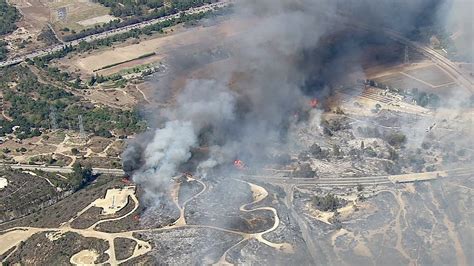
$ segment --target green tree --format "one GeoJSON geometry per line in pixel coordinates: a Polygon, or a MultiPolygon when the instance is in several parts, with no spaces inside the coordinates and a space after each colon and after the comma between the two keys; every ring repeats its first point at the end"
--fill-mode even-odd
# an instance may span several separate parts
{"type": "Polygon", "coordinates": [[[86,185],[93,180],[94,177],[91,165],[83,166],[79,163],[75,163],[73,166],[73,172],[71,175],[74,186],[76,186],[78,190],[82,188],[86,185]]]}
{"type": "Polygon", "coordinates": [[[77,148],[73,148],[72,147],[71,152],[73,155],[78,155],[80,153],[78,149],[77,148]]]}
{"type": "Polygon", "coordinates": [[[314,206],[318,209],[322,211],[336,211],[337,209],[341,204],[342,203],[340,199],[333,194],[330,193],[326,195],[322,197],[323,196],[314,196],[312,201],[314,206]]]}
{"type": "Polygon", "coordinates": [[[390,145],[395,146],[400,146],[406,142],[406,136],[401,132],[392,132],[386,136],[386,140],[390,145]]]}
{"type": "Polygon", "coordinates": [[[6,34],[11,32],[15,30],[16,26],[15,22],[20,19],[20,14],[16,8],[14,7],[9,5],[6,0],[0,0],[0,35],[6,34]]]}

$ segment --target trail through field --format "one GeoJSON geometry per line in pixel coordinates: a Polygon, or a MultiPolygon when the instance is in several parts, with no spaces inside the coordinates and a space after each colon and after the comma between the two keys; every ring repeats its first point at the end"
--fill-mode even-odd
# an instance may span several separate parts
{"type": "MultiPolygon", "coordinates": [[[[274,223],[272,227],[262,232],[248,233],[230,230],[214,226],[200,225],[188,225],[184,217],[186,204],[199,196],[207,190],[206,184],[197,179],[188,176],[188,181],[196,181],[204,187],[197,193],[188,199],[180,207],[179,200],[179,184],[175,187],[171,193],[173,200],[180,211],[180,217],[171,225],[160,228],[144,229],[132,230],[124,232],[110,233],[96,230],[97,225],[109,221],[117,221],[125,218],[129,216],[137,210],[139,206],[139,201],[133,193],[130,197],[134,203],[134,208],[120,217],[110,218],[98,221],[86,229],[76,229],[71,227],[71,223],[89,209],[95,205],[95,201],[90,204],[76,214],[73,218],[56,228],[15,227],[4,231],[0,236],[0,254],[4,254],[13,248],[18,248],[22,241],[27,241],[33,234],[42,232],[44,233],[49,232],[53,234],[57,237],[68,232],[76,233],[84,237],[90,237],[104,240],[108,242],[109,246],[105,253],[109,255],[109,259],[105,262],[114,265],[128,261],[151,251],[151,246],[148,242],[138,239],[132,235],[136,233],[156,232],[176,229],[185,227],[194,228],[206,228],[242,236],[242,240],[225,251],[217,263],[222,264],[227,263],[225,258],[229,250],[246,240],[255,239],[264,244],[283,252],[289,253],[293,253],[293,247],[288,243],[274,243],[264,238],[264,235],[273,231],[279,226],[279,217],[276,209],[272,207],[261,207],[250,209],[249,206],[259,203],[267,197],[268,193],[263,187],[247,182],[252,193],[253,201],[245,204],[240,207],[240,211],[245,212],[252,212],[264,210],[273,212],[274,218],[274,223]],[[116,260],[114,240],[117,238],[125,238],[136,242],[137,244],[131,256],[123,260],[116,260]]],[[[91,250],[84,250],[73,255],[70,259],[71,263],[81,264],[86,263],[96,263],[95,260],[99,257],[91,250]]],[[[2,262],[6,262],[7,257],[2,262]]]]}

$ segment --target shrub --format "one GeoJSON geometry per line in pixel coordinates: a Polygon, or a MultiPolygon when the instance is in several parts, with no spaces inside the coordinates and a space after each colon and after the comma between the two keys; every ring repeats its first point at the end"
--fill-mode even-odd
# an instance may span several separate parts
{"type": "Polygon", "coordinates": [[[314,205],[318,210],[325,211],[336,211],[338,207],[341,207],[342,203],[342,202],[339,198],[334,195],[330,193],[325,196],[314,196],[312,200],[312,201],[314,205]]]}
{"type": "Polygon", "coordinates": [[[407,139],[405,135],[401,132],[392,132],[386,136],[385,139],[390,145],[395,146],[400,146],[405,143],[407,139]]]}

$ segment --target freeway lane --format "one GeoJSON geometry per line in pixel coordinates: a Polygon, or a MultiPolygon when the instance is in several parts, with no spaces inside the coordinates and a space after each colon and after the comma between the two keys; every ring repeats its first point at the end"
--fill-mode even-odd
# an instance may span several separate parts
{"type": "MultiPolygon", "coordinates": [[[[410,40],[398,32],[387,28],[380,28],[354,21],[344,22],[344,23],[351,27],[353,27],[370,31],[383,33],[389,37],[418,51],[429,58],[439,66],[446,72],[460,85],[466,88],[472,93],[474,93],[474,87],[471,79],[465,76],[456,64],[427,46],[410,40]]],[[[142,22],[126,26],[116,29],[88,36],[62,44],[54,46],[25,55],[4,61],[0,62],[0,67],[3,67],[20,63],[27,59],[44,56],[50,53],[58,51],[62,49],[67,45],[77,46],[81,41],[89,42],[106,38],[110,36],[126,32],[135,29],[141,28],[175,18],[180,16],[178,13],[160,18],[142,22]]],[[[226,0],[224,1],[206,5],[196,8],[191,8],[183,12],[186,14],[192,14],[209,11],[218,8],[224,7],[231,3],[231,0],[226,0]]],[[[339,14],[339,19],[344,18],[344,14],[339,14]]]]}
{"type": "MultiPolygon", "coordinates": [[[[144,28],[144,27],[162,22],[176,18],[180,17],[180,13],[170,15],[163,17],[138,23],[107,31],[100,33],[87,36],[79,39],[48,47],[44,49],[36,51],[32,53],[7,60],[0,62],[0,67],[10,66],[24,61],[27,59],[32,59],[37,57],[41,57],[51,53],[59,51],[63,49],[67,46],[77,46],[81,42],[91,42],[97,40],[104,39],[114,35],[124,33],[131,30],[136,29],[144,28]]],[[[215,9],[224,7],[228,5],[231,1],[224,1],[205,5],[195,8],[191,8],[183,12],[187,15],[210,11],[215,9]]]]}
{"type": "MultiPolygon", "coordinates": [[[[64,173],[64,174],[71,173],[73,172],[73,168],[68,166],[61,167],[59,166],[46,166],[38,165],[16,164],[4,164],[1,166],[5,167],[9,167],[13,169],[31,170],[40,170],[45,172],[49,172],[64,173]]],[[[120,176],[124,176],[125,174],[123,170],[121,169],[96,168],[93,168],[93,173],[96,174],[107,174],[120,176]]]]}
{"type": "MultiPolygon", "coordinates": [[[[407,174],[357,177],[345,177],[303,178],[278,177],[258,175],[249,175],[243,174],[240,176],[242,180],[257,181],[278,185],[311,185],[334,186],[346,186],[367,185],[383,185],[397,183],[422,181],[435,179],[439,177],[453,176],[458,177],[469,176],[474,174],[474,167],[464,167],[466,168],[449,169],[449,170],[407,174]]],[[[66,167],[19,164],[3,164],[3,167],[9,167],[13,169],[34,170],[41,170],[47,172],[68,173],[72,173],[72,167],[64,166],[66,167]]],[[[105,168],[93,168],[93,172],[96,174],[107,174],[119,176],[124,176],[125,172],[121,169],[105,168]]]]}
{"type": "Polygon", "coordinates": [[[318,185],[332,187],[366,185],[384,185],[398,183],[405,183],[421,181],[432,180],[442,177],[451,176],[460,177],[469,176],[474,174],[474,167],[467,167],[465,168],[449,169],[449,170],[407,174],[375,176],[357,177],[335,177],[313,178],[301,178],[279,177],[256,175],[242,175],[242,179],[254,180],[268,183],[276,185],[318,185]]]}

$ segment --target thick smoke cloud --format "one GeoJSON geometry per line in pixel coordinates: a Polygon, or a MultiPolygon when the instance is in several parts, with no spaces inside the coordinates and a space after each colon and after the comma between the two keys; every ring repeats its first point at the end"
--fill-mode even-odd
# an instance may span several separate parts
{"type": "Polygon", "coordinates": [[[352,21],[392,28],[408,36],[417,28],[433,22],[436,18],[433,14],[441,5],[439,0],[321,0],[317,1],[303,0],[298,1],[284,0],[245,0],[236,2],[233,16],[243,21],[251,21],[252,27],[247,28],[237,41],[227,47],[233,55],[229,65],[217,70],[214,80],[191,80],[178,96],[172,107],[159,112],[159,120],[166,120],[153,133],[139,139],[136,144],[132,143],[124,154],[124,169],[132,173],[135,181],[146,186],[150,193],[165,188],[170,179],[179,173],[179,167],[193,158],[193,149],[203,146],[207,146],[210,154],[197,165],[198,172],[204,176],[207,170],[218,165],[229,163],[238,158],[255,165],[263,161],[275,150],[286,150],[289,143],[285,137],[285,132],[289,127],[293,114],[308,104],[310,97],[324,97],[339,82],[344,79],[344,72],[359,70],[363,79],[363,73],[359,57],[361,49],[367,44],[367,34],[357,35],[347,34],[353,31],[352,21]],[[230,85],[230,81],[237,72],[239,80],[230,85]]]}
{"type": "Polygon", "coordinates": [[[451,33],[452,40],[463,59],[474,63],[474,22],[472,16],[474,12],[474,1],[468,0],[451,0],[445,2],[439,10],[440,26],[445,28],[447,32],[451,33]]]}
{"type": "Polygon", "coordinates": [[[177,98],[175,108],[162,111],[168,120],[162,128],[156,129],[152,138],[146,140],[146,145],[130,145],[124,154],[125,171],[134,171],[134,180],[138,183],[144,184],[146,190],[153,192],[167,186],[172,177],[176,175],[179,166],[192,158],[191,149],[199,146],[198,135],[203,128],[211,125],[223,123],[227,120],[232,119],[234,115],[235,95],[225,87],[225,85],[214,80],[194,80],[189,82],[182,92],[177,98]]]}

